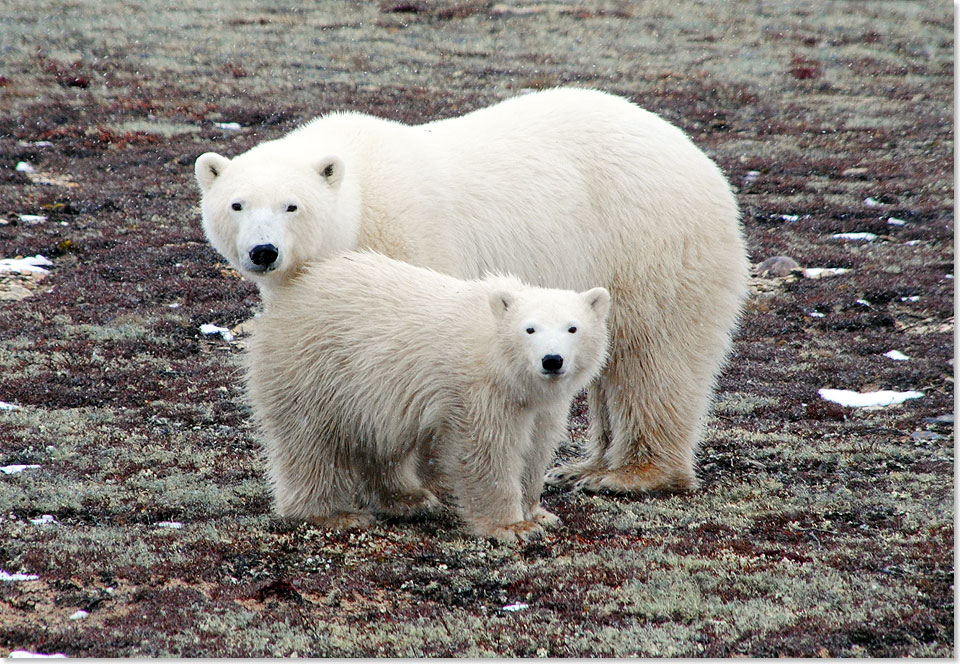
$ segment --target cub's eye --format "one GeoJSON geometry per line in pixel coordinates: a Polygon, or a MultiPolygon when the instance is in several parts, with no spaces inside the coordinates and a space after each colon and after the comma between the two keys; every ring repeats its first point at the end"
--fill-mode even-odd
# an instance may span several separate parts
{"type": "Polygon", "coordinates": [[[526,333],[529,334],[534,334],[535,332],[535,328],[531,327],[527,327],[529,328],[526,328],[526,333]]]}
{"type": "Polygon", "coordinates": [[[571,326],[568,330],[569,333],[573,334],[577,332],[577,327],[573,326],[571,326]]]}
{"type": "Polygon", "coordinates": [[[241,203],[237,202],[234,202],[231,206],[231,208],[235,211],[241,211],[243,207],[241,203]]]}
{"type": "Polygon", "coordinates": [[[287,206],[286,211],[289,212],[296,212],[298,208],[298,206],[294,204],[291,204],[287,206]]]}

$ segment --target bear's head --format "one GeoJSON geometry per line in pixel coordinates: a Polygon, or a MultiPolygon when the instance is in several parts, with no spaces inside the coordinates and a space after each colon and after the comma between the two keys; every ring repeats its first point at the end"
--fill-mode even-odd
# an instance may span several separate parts
{"type": "Polygon", "coordinates": [[[313,161],[264,145],[231,159],[212,152],[201,154],[195,162],[195,175],[202,193],[201,207],[204,230],[209,241],[233,266],[262,289],[279,287],[306,262],[337,251],[354,249],[358,226],[350,217],[350,210],[358,210],[344,196],[344,163],[339,157],[331,156],[313,161]]]}
{"type": "Polygon", "coordinates": [[[606,359],[608,342],[607,319],[610,307],[610,295],[606,289],[598,287],[579,293],[568,290],[533,288],[517,290],[493,290],[489,296],[489,303],[498,326],[498,333],[503,349],[523,370],[527,385],[544,386],[565,383],[578,389],[586,385],[599,373],[606,359]]]}

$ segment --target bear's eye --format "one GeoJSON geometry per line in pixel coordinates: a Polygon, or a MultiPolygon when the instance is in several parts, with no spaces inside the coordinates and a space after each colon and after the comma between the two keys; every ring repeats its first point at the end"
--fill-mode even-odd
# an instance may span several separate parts
{"type": "Polygon", "coordinates": [[[575,326],[571,326],[568,330],[569,333],[573,334],[577,332],[577,327],[575,326]]]}
{"type": "Polygon", "coordinates": [[[535,328],[533,327],[530,327],[526,328],[526,333],[529,334],[534,334],[535,332],[535,328]]]}
{"type": "Polygon", "coordinates": [[[235,211],[241,211],[243,206],[242,205],[242,204],[238,202],[234,202],[231,206],[231,208],[235,211]]]}
{"type": "Polygon", "coordinates": [[[289,204],[286,209],[287,212],[296,212],[298,208],[298,206],[294,204],[289,204]]]}

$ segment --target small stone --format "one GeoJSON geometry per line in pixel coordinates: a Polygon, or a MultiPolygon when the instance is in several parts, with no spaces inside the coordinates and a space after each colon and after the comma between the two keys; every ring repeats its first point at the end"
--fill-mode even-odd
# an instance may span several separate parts
{"type": "Polygon", "coordinates": [[[944,439],[946,436],[930,431],[924,431],[916,430],[910,436],[910,438],[917,441],[934,441],[944,439]]]}
{"type": "Polygon", "coordinates": [[[763,277],[786,277],[794,270],[800,267],[799,263],[791,257],[785,256],[775,256],[765,260],[756,267],[757,275],[763,277]]]}

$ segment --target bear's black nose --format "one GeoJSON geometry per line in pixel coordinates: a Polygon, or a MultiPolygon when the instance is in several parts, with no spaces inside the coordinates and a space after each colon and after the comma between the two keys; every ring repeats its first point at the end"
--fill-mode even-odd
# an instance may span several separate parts
{"type": "Polygon", "coordinates": [[[265,268],[275,262],[278,256],[277,248],[271,244],[262,244],[256,246],[249,251],[249,256],[254,265],[265,268]]]}
{"type": "Polygon", "coordinates": [[[545,372],[554,373],[559,372],[563,365],[563,357],[555,354],[547,355],[542,358],[542,367],[545,372]]]}

